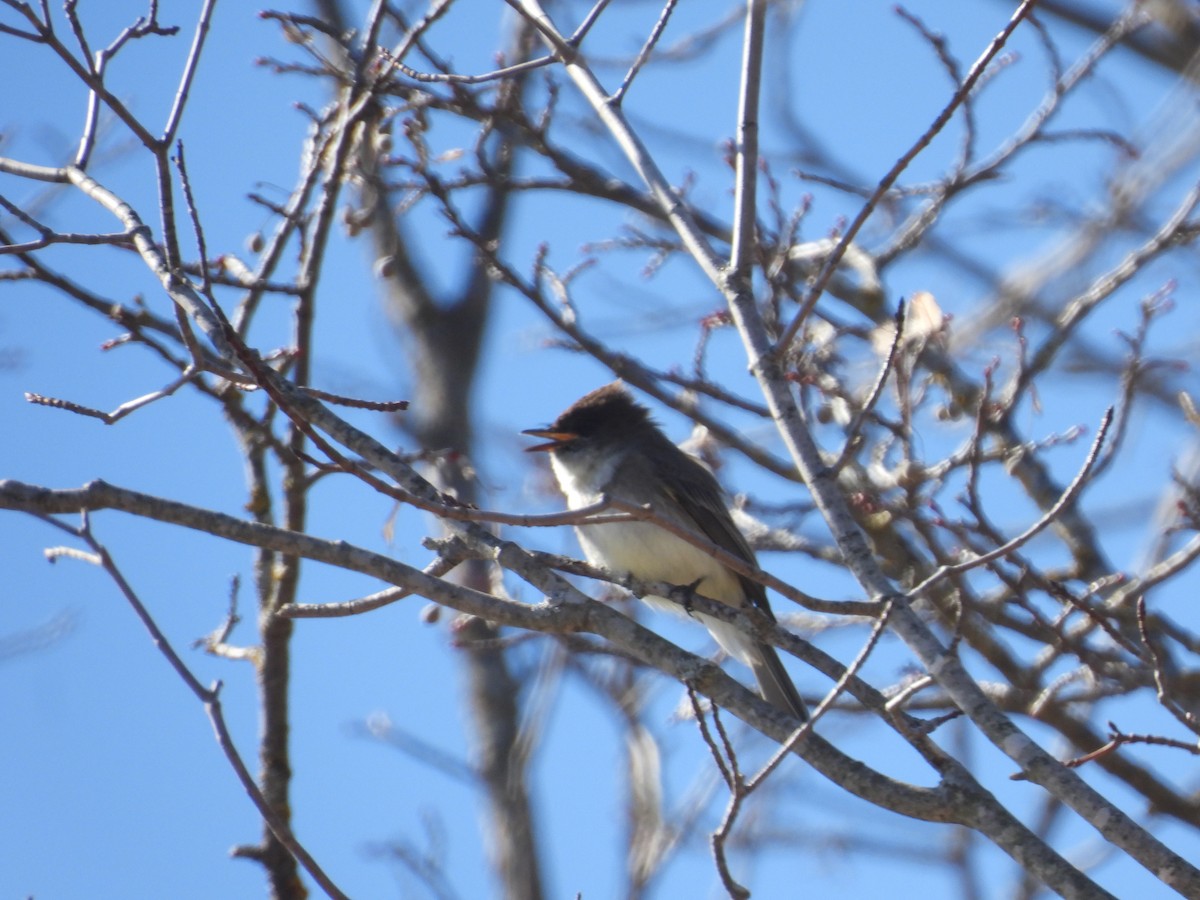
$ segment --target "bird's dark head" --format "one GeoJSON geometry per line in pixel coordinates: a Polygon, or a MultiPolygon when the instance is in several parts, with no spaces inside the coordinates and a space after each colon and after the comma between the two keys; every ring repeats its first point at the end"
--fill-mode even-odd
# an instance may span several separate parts
{"type": "Polygon", "coordinates": [[[525,430],[524,434],[546,439],[546,442],[526,448],[528,452],[547,451],[558,454],[567,454],[589,447],[604,447],[612,443],[625,443],[656,430],[647,409],[632,398],[621,382],[616,381],[595,390],[576,401],[550,425],[544,428],[525,430]]]}

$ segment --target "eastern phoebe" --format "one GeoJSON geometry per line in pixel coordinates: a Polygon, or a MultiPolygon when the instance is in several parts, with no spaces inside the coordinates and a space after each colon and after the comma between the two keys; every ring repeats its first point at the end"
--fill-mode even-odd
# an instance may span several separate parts
{"type": "MultiPolygon", "coordinates": [[[[549,452],[552,469],[571,509],[586,507],[604,496],[640,506],[648,504],[657,516],[710,541],[756,567],[755,555],[724,505],[721,487],[708,469],[670,441],[650,418],[649,410],[634,401],[618,381],[591,392],[573,404],[549,427],[522,432],[548,441],[526,449],[549,452]]],[[[730,570],[704,551],[650,521],[624,521],[576,527],[583,550],[592,563],[645,580],[695,586],[697,593],[735,608],[755,606],[774,621],[763,586],[730,570]]],[[[728,623],[697,613],[720,646],[753,669],[763,699],[804,722],[808,712],[774,649],[728,623]]],[[[681,613],[681,605],[659,596],[642,598],[653,607],[681,613]]]]}

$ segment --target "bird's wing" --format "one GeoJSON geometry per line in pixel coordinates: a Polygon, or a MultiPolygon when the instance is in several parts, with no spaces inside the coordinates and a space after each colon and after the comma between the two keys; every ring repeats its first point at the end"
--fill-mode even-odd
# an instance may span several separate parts
{"type": "MultiPolygon", "coordinates": [[[[668,473],[655,472],[651,473],[660,493],[683,510],[689,521],[676,522],[685,527],[693,527],[689,522],[694,522],[700,533],[719,546],[757,569],[755,556],[745,537],[735,524],[725,504],[724,492],[712,474],[702,463],[675,447],[678,456],[670,457],[672,469],[670,480],[661,476],[668,473]],[[672,491],[666,485],[679,484],[678,490],[672,491]]],[[[745,594],[752,604],[774,620],[764,587],[751,579],[738,575],[745,594]]],[[[662,512],[663,504],[655,504],[656,511],[662,512]]],[[[639,457],[639,462],[644,462],[646,457],[639,457]]]]}

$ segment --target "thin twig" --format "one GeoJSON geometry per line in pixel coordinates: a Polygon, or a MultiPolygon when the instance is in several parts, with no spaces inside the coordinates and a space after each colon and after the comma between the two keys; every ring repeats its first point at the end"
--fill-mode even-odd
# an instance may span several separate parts
{"type": "Polygon", "coordinates": [[[568,40],[571,45],[578,46],[586,35],[591,29],[598,19],[600,15],[609,4],[611,0],[598,0],[593,6],[575,31],[568,40]]]}
{"type": "Polygon", "coordinates": [[[126,580],[105,547],[98,542],[91,530],[88,513],[83,511],[81,528],[75,529],[53,520],[47,520],[84,541],[98,557],[101,566],[113,580],[151,636],[153,641],[170,665],[193,693],[204,705],[221,747],[247,793],[272,832],[330,897],[336,900],[348,900],[347,896],[340,890],[300,843],[287,824],[266,800],[243,761],[230,735],[224,719],[220,698],[221,682],[216,682],[209,688],[204,687],[179,656],[146,607],[126,580]]]}
{"type": "Polygon", "coordinates": [[[1051,524],[1063,509],[1070,505],[1087,482],[1089,474],[1101,451],[1113,414],[1113,410],[1110,406],[1103,417],[1095,439],[1081,469],[1059,498],[1040,518],[1021,534],[993,550],[959,563],[943,565],[907,593],[910,598],[918,597],[949,575],[961,573],[1002,558],[1022,546],[1051,524]]]}
{"type": "Polygon", "coordinates": [[[1155,640],[1151,638],[1147,625],[1145,593],[1137,597],[1137,623],[1142,642],[1150,657],[1157,698],[1162,706],[1170,712],[1180,723],[1193,732],[1200,734],[1200,718],[1188,710],[1181,707],[1170,695],[1170,690],[1167,683],[1166,664],[1161,650],[1155,640]]]}
{"type": "Polygon", "coordinates": [[[720,826],[713,832],[710,842],[719,876],[727,892],[736,900],[748,900],[750,892],[733,878],[727,858],[726,846],[743,804],[749,795],[744,778],[738,765],[738,758],[720,716],[719,707],[712,705],[713,722],[721,739],[724,755],[729,765],[729,776],[730,800],[720,826]]]}
{"type": "Polygon", "coordinates": [[[513,78],[534,70],[543,68],[557,61],[555,57],[549,55],[503,67],[483,73],[475,74],[424,72],[415,69],[393,58],[384,48],[380,48],[380,54],[388,61],[391,66],[408,78],[421,83],[442,83],[460,85],[474,85],[513,78]]]}
{"type": "Polygon", "coordinates": [[[758,125],[767,5],[766,0],[748,0],[743,41],[735,164],[734,225],[731,241],[729,268],[732,276],[749,286],[751,265],[757,238],[757,189],[759,154],[759,129],[758,125]]]}
{"type": "Polygon", "coordinates": [[[884,633],[892,610],[897,598],[893,597],[887,600],[864,645],[855,658],[811,713],[808,719],[784,742],[778,748],[767,763],[747,784],[745,792],[750,793],[757,789],[807,735],[811,733],[816,723],[841,695],[865,664],[884,633]]]}
{"type": "Polygon", "coordinates": [[[1200,755],[1200,747],[1197,743],[1148,734],[1129,734],[1121,732],[1113,723],[1109,721],[1110,740],[1099,748],[1090,752],[1066,761],[1064,765],[1075,768],[1099,759],[1111,753],[1124,744],[1137,743],[1169,747],[1186,751],[1194,755],[1200,755]]]}
{"type": "MultiPolygon", "coordinates": [[[[413,589],[392,587],[358,599],[334,603],[306,604],[293,603],[282,607],[277,613],[284,618],[332,618],[356,615],[377,609],[413,595],[413,589]]],[[[458,554],[445,553],[434,560],[421,571],[435,577],[443,577],[459,565],[466,556],[461,550],[458,554]]]]}
{"type": "Polygon", "coordinates": [[[55,408],[98,419],[110,426],[135,411],[156,401],[173,395],[179,388],[195,379],[201,372],[194,366],[189,364],[178,377],[165,387],[124,403],[110,412],[105,412],[63,399],[48,397],[32,392],[25,392],[24,397],[30,403],[55,408]]]}
{"type": "Polygon", "coordinates": [[[732,769],[721,749],[717,744],[709,728],[703,706],[695,689],[689,684],[685,684],[686,690],[697,726],[700,730],[703,742],[708,747],[723,781],[732,791],[735,783],[732,769]]]}
{"type": "Polygon", "coordinates": [[[197,19],[194,35],[171,109],[158,144],[164,148],[169,147],[174,140],[182,119],[183,112],[190,94],[190,89],[196,73],[200,57],[210,26],[216,0],[205,0],[197,19]]]}
{"type": "Polygon", "coordinates": [[[831,467],[831,473],[835,476],[847,465],[859,448],[862,437],[862,430],[868,417],[877,403],[886,385],[888,378],[895,366],[900,348],[904,341],[904,331],[906,312],[906,305],[903,298],[898,305],[893,322],[895,332],[889,351],[866,400],[860,408],[847,430],[842,452],[837,460],[831,467]]]}
{"type": "Polygon", "coordinates": [[[659,40],[676,5],[679,0],[667,0],[654,26],[618,88],[610,97],[610,102],[615,105],[620,105],[624,97],[637,75],[648,60],[654,48],[659,40]]]}
{"type": "Polygon", "coordinates": [[[238,598],[240,587],[240,577],[234,574],[230,584],[228,611],[222,623],[208,635],[193,642],[193,647],[202,648],[209,654],[226,659],[251,662],[258,666],[262,661],[262,648],[256,645],[246,646],[235,646],[227,642],[237,624],[241,621],[237,611],[238,598]]]}
{"type": "Polygon", "coordinates": [[[350,397],[329,392],[309,386],[303,386],[302,390],[308,395],[325,402],[350,408],[389,413],[407,410],[410,404],[408,400],[382,401],[374,401],[350,397]]]}
{"type": "Polygon", "coordinates": [[[207,296],[211,294],[212,283],[206,243],[203,227],[187,170],[183,140],[177,142],[175,160],[188,214],[196,240],[199,260],[198,270],[202,280],[201,292],[207,296]]]}
{"type": "Polygon", "coordinates": [[[843,234],[806,293],[796,314],[776,344],[778,352],[784,352],[791,344],[833,275],[846,251],[882,199],[909,165],[933,140],[943,129],[960,105],[964,103],[978,82],[1019,24],[1029,15],[1038,0],[1023,0],[1006,25],[992,40],[970,69],[967,75],[946,106],[916,142],[902,155],[879,183],[857,215],[843,234]]]}

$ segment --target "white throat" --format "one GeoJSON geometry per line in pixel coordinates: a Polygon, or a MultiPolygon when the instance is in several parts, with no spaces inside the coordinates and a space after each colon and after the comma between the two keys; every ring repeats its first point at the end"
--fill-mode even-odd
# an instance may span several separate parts
{"type": "Polygon", "coordinates": [[[617,454],[592,454],[572,457],[565,463],[558,454],[550,453],[551,468],[571,510],[594,504],[605,491],[621,461],[621,456],[617,454]]]}

